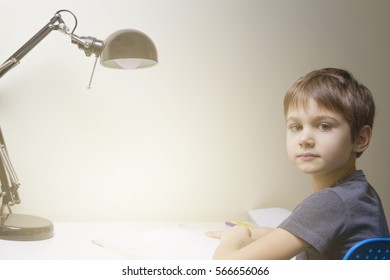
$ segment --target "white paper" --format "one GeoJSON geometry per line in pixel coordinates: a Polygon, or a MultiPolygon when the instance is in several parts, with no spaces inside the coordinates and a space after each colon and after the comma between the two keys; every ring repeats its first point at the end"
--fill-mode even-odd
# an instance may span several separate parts
{"type": "Polygon", "coordinates": [[[187,259],[192,260],[211,259],[214,252],[219,243],[219,240],[205,236],[203,232],[189,230],[181,228],[159,228],[131,234],[113,236],[109,238],[98,240],[93,240],[94,243],[105,248],[116,252],[128,259],[144,260],[149,259],[170,260],[175,259],[182,260],[187,259]]]}

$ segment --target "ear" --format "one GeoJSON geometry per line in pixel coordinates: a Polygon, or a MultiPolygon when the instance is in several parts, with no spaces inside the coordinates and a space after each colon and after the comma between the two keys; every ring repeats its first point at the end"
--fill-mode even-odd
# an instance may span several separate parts
{"type": "Polygon", "coordinates": [[[372,130],[370,126],[366,125],[360,130],[360,131],[358,135],[357,136],[354,146],[354,152],[359,153],[361,153],[367,149],[371,139],[372,135],[372,130]]]}

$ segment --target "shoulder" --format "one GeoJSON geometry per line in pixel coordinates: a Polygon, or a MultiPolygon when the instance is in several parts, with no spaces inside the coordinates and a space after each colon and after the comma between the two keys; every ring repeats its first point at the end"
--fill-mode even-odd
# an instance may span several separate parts
{"type": "Polygon", "coordinates": [[[296,208],[293,212],[297,212],[299,213],[303,211],[309,211],[310,216],[317,212],[319,212],[323,214],[326,209],[332,210],[332,212],[338,212],[344,210],[344,202],[342,196],[338,192],[338,191],[332,188],[328,188],[317,192],[313,193],[302,201],[296,208]]]}
{"type": "Polygon", "coordinates": [[[335,184],[329,191],[331,191],[338,195],[343,202],[348,208],[350,205],[355,205],[359,203],[363,203],[368,200],[374,203],[376,203],[380,200],[378,195],[373,187],[369,183],[366,178],[364,174],[361,170],[358,170],[347,176],[335,184]]]}

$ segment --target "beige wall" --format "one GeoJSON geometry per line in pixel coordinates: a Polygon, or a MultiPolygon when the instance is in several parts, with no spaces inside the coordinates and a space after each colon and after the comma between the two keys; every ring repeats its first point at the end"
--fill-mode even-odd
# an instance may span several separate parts
{"type": "MultiPolygon", "coordinates": [[[[390,218],[390,163],[389,136],[390,18],[390,2],[386,0],[294,0],[125,0],[79,1],[73,0],[9,1],[1,0],[0,18],[1,58],[5,60],[44,25],[60,9],[69,9],[77,15],[79,23],[75,33],[104,39],[118,28],[134,28],[147,33],[156,43],[160,59],[158,67],[127,72],[97,67],[91,90],[86,90],[94,59],[88,58],[62,34],[53,32],[0,81],[0,122],[14,166],[22,184],[20,191],[22,202],[13,212],[43,216],[56,221],[140,221],[219,220],[244,218],[247,210],[259,207],[279,206],[291,209],[311,192],[310,178],[300,173],[288,162],[285,152],[282,100],[285,90],[300,76],[314,69],[328,66],[346,68],[373,91],[378,109],[372,145],[358,162],[382,197],[386,212],[390,218]]],[[[72,17],[65,20],[72,27],[72,17]]]]}

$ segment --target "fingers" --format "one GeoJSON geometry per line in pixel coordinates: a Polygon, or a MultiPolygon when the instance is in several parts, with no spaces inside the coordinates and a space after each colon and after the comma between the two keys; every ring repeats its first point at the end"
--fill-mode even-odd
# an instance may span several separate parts
{"type": "Polygon", "coordinates": [[[223,232],[221,231],[209,231],[205,233],[206,236],[218,239],[221,239],[222,235],[223,232]]]}

